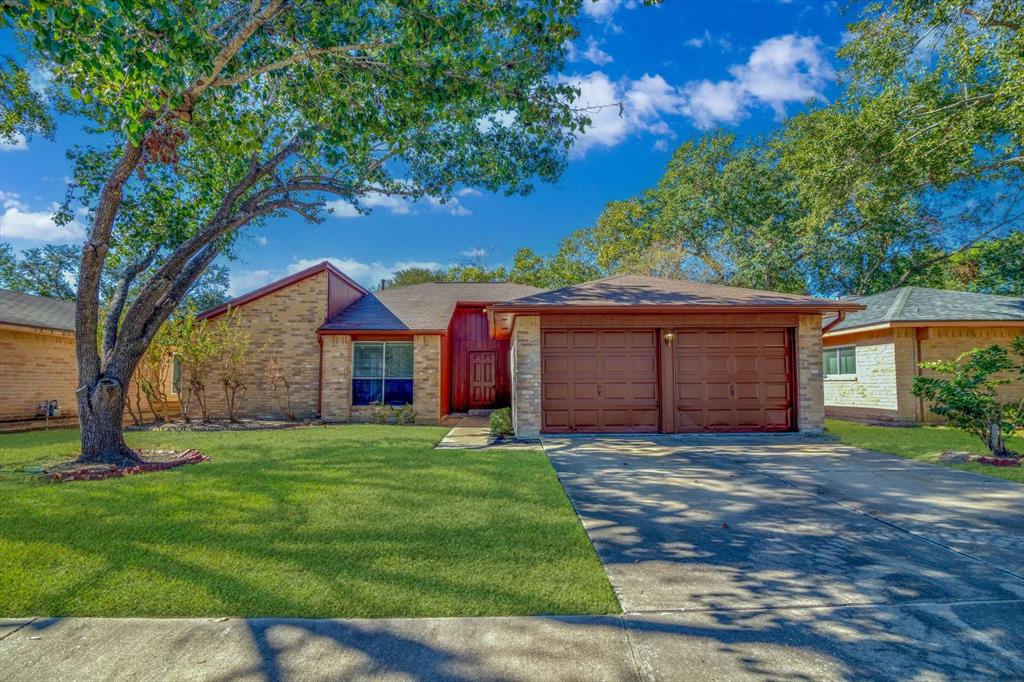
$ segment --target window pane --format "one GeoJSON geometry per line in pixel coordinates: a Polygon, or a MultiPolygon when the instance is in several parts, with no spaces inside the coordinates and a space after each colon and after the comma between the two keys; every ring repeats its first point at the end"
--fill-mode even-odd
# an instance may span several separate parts
{"type": "Polygon", "coordinates": [[[839,373],[844,374],[856,374],[855,349],[854,347],[844,347],[839,349],[839,373]]]}
{"type": "Polygon", "coordinates": [[[374,380],[370,379],[354,379],[352,383],[352,405],[368,405],[372,403],[382,401],[382,380],[378,379],[374,380]]]}
{"type": "Polygon", "coordinates": [[[404,405],[413,403],[413,379],[387,379],[385,382],[385,402],[390,405],[404,405]]]}
{"type": "Polygon", "coordinates": [[[836,351],[833,348],[824,352],[823,357],[825,375],[834,375],[839,373],[838,368],[838,360],[836,351]]]}
{"type": "Polygon", "coordinates": [[[413,344],[409,343],[387,343],[385,347],[386,355],[385,371],[388,378],[411,378],[413,375],[413,344]]]}
{"type": "Polygon", "coordinates": [[[378,378],[382,376],[383,364],[383,343],[355,343],[353,353],[353,377],[378,378]]]}

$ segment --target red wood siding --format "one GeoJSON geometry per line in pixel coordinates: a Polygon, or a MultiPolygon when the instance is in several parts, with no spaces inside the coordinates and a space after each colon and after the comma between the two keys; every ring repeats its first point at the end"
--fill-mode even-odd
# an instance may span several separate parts
{"type": "Polygon", "coordinates": [[[349,306],[365,294],[357,289],[347,282],[328,270],[328,296],[325,320],[329,320],[349,306]]]}
{"type": "MultiPolygon", "coordinates": [[[[451,412],[463,412],[473,408],[506,406],[510,404],[509,361],[509,340],[496,340],[490,336],[487,318],[482,307],[459,307],[454,314],[450,325],[451,403],[451,412]],[[489,394],[481,384],[483,374],[478,376],[475,385],[478,401],[472,401],[471,386],[472,376],[471,353],[494,352],[493,376],[494,380],[494,398],[492,404],[485,404],[479,401],[480,397],[489,394]]],[[[479,375],[481,358],[486,357],[477,355],[477,367],[479,375]]]]}

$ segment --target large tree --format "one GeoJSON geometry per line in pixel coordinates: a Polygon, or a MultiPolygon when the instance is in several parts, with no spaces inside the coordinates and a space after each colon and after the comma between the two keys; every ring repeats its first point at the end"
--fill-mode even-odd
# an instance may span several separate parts
{"type": "Polygon", "coordinates": [[[446,0],[276,0],[155,2],[41,0],[5,5],[5,12],[69,97],[67,106],[88,117],[114,144],[77,152],[79,199],[90,210],[91,226],[81,255],[76,308],[81,460],[125,465],[139,458],[123,441],[121,426],[125,386],[151,339],[201,273],[230,246],[239,230],[291,211],[314,223],[323,219],[326,194],[358,205],[361,195],[377,193],[446,199],[459,183],[510,192],[528,192],[534,179],[551,180],[560,174],[573,136],[586,122],[585,112],[572,109],[573,90],[549,77],[562,63],[564,42],[576,36],[573,22],[580,0],[535,0],[531,2],[450,2],[446,0]],[[107,267],[117,268],[119,282],[104,320],[100,316],[99,291],[107,267]],[[144,284],[131,296],[133,281],[144,276],[144,284]]]}

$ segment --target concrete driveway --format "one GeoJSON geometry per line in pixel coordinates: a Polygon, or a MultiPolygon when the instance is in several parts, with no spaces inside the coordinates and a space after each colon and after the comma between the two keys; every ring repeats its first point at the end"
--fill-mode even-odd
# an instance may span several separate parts
{"type": "Polygon", "coordinates": [[[838,445],[822,439],[784,436],[692,436],[547,438],[543,444],[594,544],[633,628],[633,644],[654,671],[676,670],[701,660],[733,676],[941,679],[1024,678],[1024,490],[1017,484],[838,445]]]}

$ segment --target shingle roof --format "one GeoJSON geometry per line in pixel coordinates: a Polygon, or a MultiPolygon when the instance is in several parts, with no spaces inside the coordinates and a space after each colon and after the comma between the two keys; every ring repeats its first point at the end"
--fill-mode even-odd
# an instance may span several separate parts
{"type": "Polygon", "coordinates": [[[866,310],[849,313],[844,321],[836,325],[831,331],[838,331],[892,322],[931,321],[1024,321],[1024,298],[1001,296],[970,292],[954,291],[908,286],[865,297],[852,297],[848,299],[865,305],[866,310]]]}
{"type": "Polygon", "coordinates": [[[21,293],[0,289],[0,323],[60,330],[73,332],[75,328],[75,302],[21,293]]]}
{"type": "Polygon", "coordinates": [[[537,293],[544,290],[535,287],[509,283],[431,282],[420,284],[388,288],[364,296],[323,325],[322,330],[352,331],[367,330],[442,330],[447,328],[458,302],[488,304],[537,293]]]}
{"type": "Polygon", "coordinates": [[[526,296],[495,306],[495,309],[512,308],[575,306],[584,307],[700,306],[713,307],[745,306],[790,307],[834,310],[846,306],[843,302],[798,295],[694,282],[685,280],[635,275],[620,275],[526,296]]]}

